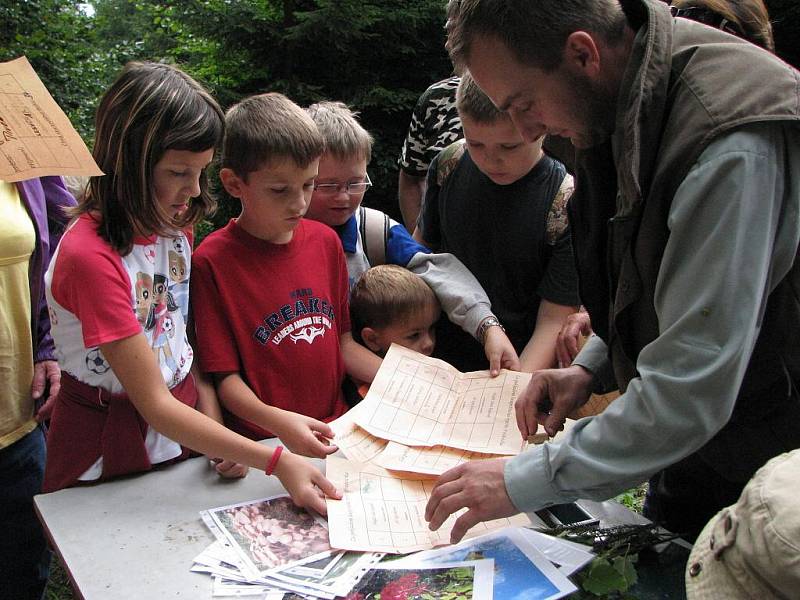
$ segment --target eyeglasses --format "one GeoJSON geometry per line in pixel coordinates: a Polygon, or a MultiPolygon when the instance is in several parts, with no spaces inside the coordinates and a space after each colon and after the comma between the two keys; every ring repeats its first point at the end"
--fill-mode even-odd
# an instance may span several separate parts
{"type": "Polygon", "coordinates": [[[334,195],[342,192],[343,191],[350,195],[357,195],[365,193],[372,185],[372,183],[367,173],[365,177],[365,181],[359,182],[349,182],[345,184],[333,183],[326,183],[314,184],[314,191],[324,195],[334,195]]]}

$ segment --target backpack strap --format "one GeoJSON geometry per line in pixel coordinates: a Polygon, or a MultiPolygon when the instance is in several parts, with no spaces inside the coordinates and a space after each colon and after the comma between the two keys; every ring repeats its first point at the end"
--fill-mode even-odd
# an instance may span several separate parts
{"type": "Polygon", "coordinates": [[[439,153],[436,174],[436,183],[441,187],[459,163],[465,152],[465,140],[462,139],[455,142],[443,150],[439,153]]]}
{"type": "Polygon", "coordinates": [[[360,215],[360,230],[359,232],[363,245],[364,252],[368,261],[371,266],[376,266],[386,263],[387,250],[390,223],[388,215],[380,211],[362,206],[359,207],[360,215]]]}
{"type": "Polygon", "coordinates": [[[570,199],[574,191],[574,178],[568,173],[566,173],[557,192],[556,193],[547,216],[546,229],[546,240],[548,245],[554,245],[567,229],[568,223],[567,207],[570,199]]]}

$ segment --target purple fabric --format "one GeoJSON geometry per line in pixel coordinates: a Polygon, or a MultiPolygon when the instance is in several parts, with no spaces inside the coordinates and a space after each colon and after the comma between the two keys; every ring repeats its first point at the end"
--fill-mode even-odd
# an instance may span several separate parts
{"type": "Polygon", "coordinates": [[[48,267],[52,254],[69,219],[62,208],[76,206],[76,201],[66,188],[61,177],[51,176],[26,180],[16,183],[21,199],[27,210],[36,231],[36,245],[30,260],[29,277],[31,296],[31,320],[34,361],[55,360],[53,339],[50,334],[50,324],[44,286],[44,275],[48,267]]]}

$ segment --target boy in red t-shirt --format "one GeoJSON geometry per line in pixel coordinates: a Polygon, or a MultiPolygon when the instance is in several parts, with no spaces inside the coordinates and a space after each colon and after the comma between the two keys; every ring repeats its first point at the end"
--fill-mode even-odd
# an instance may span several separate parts
{"type": "Polygon", "coordinates": [[[229,427],[253,439],[276,436],[293,452],[322,458],[337,449],[326,441],[334,435],[326,423],[347,410],[341,387],[345,372],[365,382],[373,379],[381,360],[354,341],[350,333],[347,265],[338,238],[329,227],[302,218],[308,208],[324,143],[313,121],[298,106],[280,94],[272,93],[249,97],[227,111],[220,178],[227,192],[242,201],[242,213],[225,227],[207,237],[195,252],[191,290],[201,369],[213,375],[229,427]]]}

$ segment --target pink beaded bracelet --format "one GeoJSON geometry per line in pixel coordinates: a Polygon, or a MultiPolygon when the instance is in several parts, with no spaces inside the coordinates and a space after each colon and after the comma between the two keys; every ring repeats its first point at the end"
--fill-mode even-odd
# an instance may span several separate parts
{"type": "Polygon", "coordinates": [[[279,459],[283,450],[283,446],[277,446],[274,451],[265,469],[265,473],[268,477],[272,475],[277,465],[279,459]]]}

